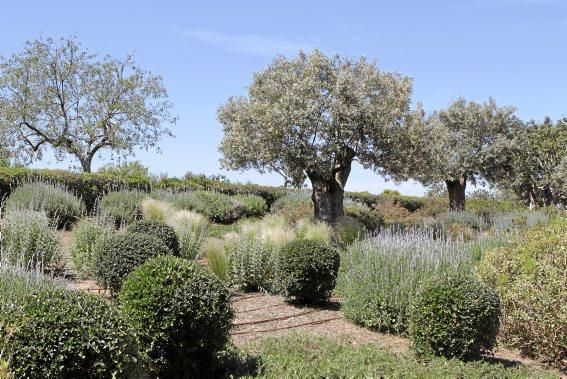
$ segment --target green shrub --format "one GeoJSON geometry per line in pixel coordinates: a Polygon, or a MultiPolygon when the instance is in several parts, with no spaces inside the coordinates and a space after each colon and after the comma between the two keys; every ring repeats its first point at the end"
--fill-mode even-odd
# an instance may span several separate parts
{"type": "Polygon", "coordinates": [[[0,258],[13,264],[25,266],[31,269],[39,268],[46,269],[55,269],[60,268],[60,249],[55,229],[49,219],[44,212],[38,212],[30,210],[16,210],[7,212],[2,220],[0,258]]]}
{"type": "Polygon", "coordinates": [[[150,258],[161,255],[167,255],[172,253],[162,240],[154,236],[150,235],[135,233],[128,233],[113,236],[106,240],[95,257],[94,264],[95,277],[100,284],[109,289],[112,294],[118,293],[122,285],[124,278],[137,267],[150,258]]]}
{"type": "Polygon", "coordinates": [[[454,241],[436,238],[435,232],[431,230],[413,230],[401,231],[397,229],[385,229],[371,238],[353,242],[341,256],[341,266],[338,283],[338,289],[342,302],[342,309],[346,318],[358,324],[384,332],[405,333],[407,329],[408,309],[418,288],[429,278],[454,273],[470,273],[473,265],[471,247],[460,240],[454,241]]]}
{"type": "Polygon", "coordinates": [[[109,191],[121,189],[135,189],[145,191],[150,190],[150,183],[146,180],[95,174],[93,173],[80,173],[62,170],[37,169],[33,169],[18,167],[0,167],[0,198],[5,198],[16,188],[23,183],[36,182],[38,181],[52,183],[62,186],[78,196],[85,204],[88,212],[92,212],[96,207],[99,198],[109,191]]]}
{"type": "Polygon", "coordinates": [[[479,357],[481,353],[492,350],[495,343],[499,326],[500,302],[498,295],[493,289],[473,278],[452,276],[443,278],[436,278],[425,285],[417,295],[410,308],[409,319],[409,334],[413,347],[419,355],[437,355],[449,358],[470,359],[479,357]]]}
{"type": "Polygon", "coordinates": [[[278,268],[285,296],[288,300],[301,303],[317,303],[327,301],[330,297],[332,292],[335,287],[340,261],[340,256],[337,250],[326,243],[307,240],[297,240],[290,243],[282,249],[278,268]]]}
{"type": "Polygon", "coordinates": [[[274,202],[271,208],[271,212],[283,216],[290,222],[294,222],[307,217],[312,217],[314,213],[312,200],[311,199],[311,195],[308,191],[298,190],[289,193],[282,197],[281,197],[274,202]]]}
{"type": "Polygon", "coordinates": [[[73,264],[80,276],[85,277],[92,277],[94,274],[94,261],[96,256],[100,254],[100,250],[104,244],[106,240],[112,236],[114,232],[114,228],[98,219],[90,218],[86,218],[79,221],[73,228],[73,240],[71,248],[71,256],[73,264]]]}
{"type": "Polygon", "coordinates": [[[244,215],[248,217],[257,217],[262,216],[266,213],[268,209],[266,201],[262,197],[255,195],[243,194],[239,194],[234,196],[233,195],[233,199],[242,204],[243,208],[244,215]]]}
{"type": "Polygon", "coordinates": [[[344,211],[346,216],[350,216],[358,221],[363,224],[367,231],[371,232],[380,229],[385,225],[385,221],[383,215],[378,211],[370,208],[364,204],[358,202],[350,201],[352,202],[345,201],[344,211]]]}
{"type": "Polygon", "coordinates": [[[122,191],[110,192],[101,198],[98,205],[100,217],[115,223],[116,226],[126,225],[140,219],[142,216],[141,204],[146,194],[133,190],[129,191],[123,190],[122,191]]]}
{"type": "Polygon", "coordinates": [[[229,262],[229,280],[230,284],[244,291],[251,291],[262,290],[271,291],[274,283],[275,265],[275,258],[271,250],[260,235],[242,235],[236,237],[231,241],[227,243],[228,256],[229,262]]]}
{"type": "Polygon", "coordinates": [[[143,234],[156,237],[162,241],[169,249],[173,255],[179,255],[180,251],[180,247],[179,240],[175,231],[172,227],[162,222],[145,220],[141,220],[133,223],[127,227],[126,232],[128,233],[143,234]]]}
{"type": "Polygon", "coordinates": [[[82,216],[85,210],[82,201],[63,188],[58,186],[45,183],[28,183],[22,185],[12,192],[6,201],[5,206],[6,211],[28,209],[26,210],[44,211],[50,219],[54,221],[59,228],[68,227],[82,216]]]}
{"type": "Polygon", "coordinates": [[[221,193],[199,190],[192,192],[183,192],[173,196],[172,202],[176,207],[187,210],[192,210],[206,216],[212,221],[226,224],[234,222],[244,215],[244,206],[230,196],[221,193]]]}
{"type": "Polygon", "coordinates": [[[137,369],[137,365],[140,360],[135,337],[115,307],[98,296],[75,292],[61,287],[50,280],[29,274],[23,274],[4,268],[0,270],[0,349],[2,356],[8,363],[7,371],[16,378],[82,378],[138,377],[142,374],[137,369]]]}
{"type": "Polygon", "coordinates": [[[219,280],[203,266],[193,262],[173,257],[157,257],[148,261],[134,271],[125,281],[119,298],[123,313],[137,331],[151,361],[153,370],[161,377],[185,377],[193,373],[203,374],[208,367],[214,354],[225,347],[229,340],[229,334],[233,312],[230,306],[229,292],[219,280]]]}
{"type": "Polygon", "coordinates": [[[567,367],[567,287],[567,218],[563,217],[552,220],[547,224],[539,224],[524,232],[519,239],[507,247],[499,248],[486,252],[479,266],[479,273],[482,280],[496,287],[502,299],[502,315],[500,335],[505,343],[521,350],[524,354],[544,360],[563,368],[567,367]]]}
{"type": "Polygon", "coordinates": [[[345,216],[340,219],[335,227],[335,232],[338,239],[341,243],[346,245],[351,244],[355,241],[364,238],[366,230],[363,224],[356,219],[349,216],[345,216]]]}

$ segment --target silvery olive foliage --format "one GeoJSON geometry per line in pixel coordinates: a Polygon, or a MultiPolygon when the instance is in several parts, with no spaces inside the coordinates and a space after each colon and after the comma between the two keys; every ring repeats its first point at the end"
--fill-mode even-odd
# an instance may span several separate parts
{"type": "Polygon", "coordinates": [[[172,105],[167,99],[167,93],[161,77],[137,67],[131,55],[122,60],[106,56],[101,58],[85,49],[73,38],[56,41],[50,38],[27,42],[21,52],[0,60],[0,124],[4,128],[3,133],[14,148],[16,155],[29,162],[41,158],[46,147],[50,146],[61,161],[68,154],[79,160],[83,171],[90,171],[93,158],[106,148],[121,158],[132,155],[135,148],[154,148],[163,135],[173,135],[168,126],[177,120],[170,113],[172,105]]]}
{"type": "Polygon", "coordinates": [[[509,148],[509,137],[512,129],[520,124],[515,115],[515,107],[499,107],[491,97],[484,104],[459,98],[445,109],[427,114],[420,104],[412,113],[404,124],[403,132],[397,134],[397,141],[400,148],[400,159],[388,161],[389,173],[397,179],[415,178],[425,185],[433,185],[448,180],[457,180],[463,177],[473,183],[490,178],[504,166],[506,157],[501,154],[509,148]]]}
{"type": "Polygon", "coordinates": [[[337,177],[338,184],[345,185],[352,160],[359,161],[364,167],[379,170],[387,156],[386,143],[392,128],[403,120],[409,108],[412,86],[411,79],[396,73],[381,71],[374,62],[370,62],[363,58],[356,60],[338,56],[329,57],[317,49],[310,53],[300,52],[298,56],[290,59],[279,56],[264,70],[255,74],[246,96],[229,98],[218,110],[219,121],[223,124],[225,134],[219,149],[223,153],[222,166],[232,169],[255,169],[261,172],[277,172],[297,182],[303,182],[306,177],[318,176],[326,179],[337,177]]]}

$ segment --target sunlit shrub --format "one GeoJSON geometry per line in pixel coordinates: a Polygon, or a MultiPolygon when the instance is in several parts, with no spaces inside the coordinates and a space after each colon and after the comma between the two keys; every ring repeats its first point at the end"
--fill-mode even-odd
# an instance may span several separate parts
{"type": "Polygon", "coordinates": [[[100,250],[103,246],[106,240],[114,234],[114,230],[113,226],[106,223],[99,219],[93,218],[86,218],[79,221],[73,228],[73,240],[71,248],[71,256],[74,267],[81,277],[92,277],[94,274],[94,261],[96,256],[101,253],[100,250]]]}
{"type": "Polygon", "coordinates": [[[141,204],[146,195],[142,192],[131,190],[130,191],[124,190],[122,191],[110,192],[101,198],[98,204],[99,213],[101,217],[115,223],[116,226],[126,225],[140,219],[142,216],[141,204]]]}

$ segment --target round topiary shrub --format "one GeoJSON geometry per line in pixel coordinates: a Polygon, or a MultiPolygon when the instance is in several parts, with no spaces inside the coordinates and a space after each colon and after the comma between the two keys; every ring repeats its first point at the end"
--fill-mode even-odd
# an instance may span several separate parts
{"type": "Polygon", "coordinates": [[[173,255],[179,255],[180,251],[180,245],[178,237],[174,229],[170,226],[162,222],[146,220],[140,220],[128,226],[127,231],[129,233],[136,233],[150,235],[159,239],[169,248],[173,255]]]}
{"type": "Polygon", "coordinates": [[[233,312],[230,306],[229,293],[223,284],[206,268],[194,262],[170,256],[152,258],[132,272],[124,282],[119,298],[123,313],[134,329],[138,331],[141,343],[147,348],[147,353],[152,363],[152,371],[160,377],[185,377],[192,373],[203,375],[208,368],[215,353],[224,348],[229,340],[229,334],[233,312]]]}
{"type": "Polygon", "coordinates": [[[28,292],[17,307],[9,309],[11,314],[2,315],[3,326],[0,330],[0,343],[4,357],[8,362],[8,372],[16,378],[88,378],[139,377],[138,365],[140,361],[135,337],[117,310],[106,301],[94,295],[80,293],[61,288],[43,288],[36,292],[28,292]]]}
{"type": "Polygon", "coordinates": [[[437,355],[449,358],[469,359],[478,357],[482,352],[491,350],[495,343],[499,326],[500,302],[498,295],[493,289],[473,278],[460,276],[452,276],[443,278],[438,278],[427,283],[417,295],[410,307],[409,322],[409,334],[414,348],[419,355],[437,355]]]}
{"type": "Polygon", "coordinates": [[[127,233],[118,235],[112,236],[104,241],[102,247],[98,248],[96,254],[94,261],[94,271],[95,277],[99,283],[109,290],[113,294],[118,293],[121,287],[123,279],[137,267],[150,258],[158,256],[171,254],[169,248],[159,239],[155,236],[137,233],[127,233]]]}
{"type": "Polygon", "coordinates": [[[317,303],[327,301],[335,287],[340,263],[340,256],[337,250],[327,243],[309,240],[299,239],[289,243],[283,247],[280,256],[278,269],[280,281],[285,295],[287,299],[293,302],[306,303],[317,303]]]}

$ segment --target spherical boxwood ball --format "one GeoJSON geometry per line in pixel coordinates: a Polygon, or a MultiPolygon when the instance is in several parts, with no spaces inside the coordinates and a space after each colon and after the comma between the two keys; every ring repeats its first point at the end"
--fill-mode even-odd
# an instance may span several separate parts
{"type": "Polygon", "coordinates": [[[340,256],[337,250],[327,243],[309,240],[298,239],[288,244],[281,251],[279,262],[279,275],[284,292],[287,299],[293,302],[304,303],[317,303],[327,301],[335,287],[340,261],[340,256]]]}
{"type": "Polygon", "coordinates": [[[113,236],[104,242],[94,259],[94,273],[98,282],[110,290],[112,294],[118,293],[121,287],[123,279],[137,267],[150,258],[161,255],[166,255],[171,254],[170,249],[159,239],[152,235],[137,233],[127,233],[113,236]]]}
{"type": "Polygon", "coordinates": [[[412,345],[419,355],[437,355],[450,358],[469,359],[476,358],[484,351],[491,350],[495,343],[499,326],[500,302],[498,295],[492,288],[471,277],[454,276],[434,279],[424,286],[410,307],[409,324],[409,332],[412,345]]]}
{"type": "Polygon", "coordinates": [[[161,256],[149,260],[131,273],[124,282],[119,298],[123,313],[134,329],[139,331],[141,343],[147,348],[147,353],[153,365],[152,370],[160,377],[185,377],[191,373],[203,373],[210,365],[211,359],[216,352],[224,348],[229,339],[229,334],[233,312],[230,306],[228,289],[208,269],[194,262],[171,256],[161,256]]]}
{"type": "Polygon", "coordinates": [[[158,238],[171,250],[172,254],[178,256],[180,252],[180,244],[175,230],[170,226],[162,222],[146,220],[140,220],[128,226],[127,231],[130,233],[137,233],[151,235],[158,238]]]}

